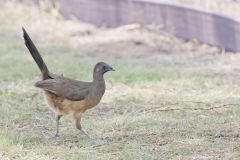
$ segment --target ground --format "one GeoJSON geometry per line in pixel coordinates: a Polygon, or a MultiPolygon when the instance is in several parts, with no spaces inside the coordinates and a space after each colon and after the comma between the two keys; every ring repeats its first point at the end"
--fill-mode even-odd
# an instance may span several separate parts
{"type": "MultiPolygon", "coordinates": [[[[240,54],[227,52],[221,49],[201,44],[194,40],[186,42],[156,30],[143,28],[137,25],[126,26],[115,29],[98,29],[92,26],[67,21],[54,17],[50,23],[43,20],[46,13],[41,13],[42,19],[32,25],[26,23],[29,19],[16,19],[16,26],[12,26],[10,20],[3,21],[0,25],[0,121],[0,159],[40,160],[85,159],[180,159],[188,160],[223,159],[240,159],[240,154],[240,80],[240,54]],[[51,72],[81,80],[91,81],[94,64],[99,61],[104,61],[112,65],[117,71],[105,74],[107,89],[102,101],[98,106],[86,112],[82,120],[82,125],[90,134],[108,141],[107,143],[97,143],[89,141],[75,129],[74,123],[71,117],[64,117],[61,122],[60,129],[61,136],[58,140],[54,138],[55,130],[55,120],[54,115],[46,106],[42,92],[32,86],[39,78],[39,71],[35,63],[25,47],[20,36],[21,27],[18,26],[21,20],[25,22],[25,27],[34,40],[51,72]],[[59,28],[65,35],[60,34],[56,29],[60,24],[66,27],[59,28]],[[73,27],[68,30],[66,26],[75,26],[82,26],[80,31],[73,27]],[[39,24],[49,24],[41,28],[39,24]]],[[[14,9],[19,14],[25,7],[16,5],[14,9]]],[[[14,15],[8,9],[5,13],[9,16],[14,15]]],[[[10,2],[7,7],[13,7],[10,2]]],[[[5,19],[3,15],[0,15],[1,19],[5,19]]]]}

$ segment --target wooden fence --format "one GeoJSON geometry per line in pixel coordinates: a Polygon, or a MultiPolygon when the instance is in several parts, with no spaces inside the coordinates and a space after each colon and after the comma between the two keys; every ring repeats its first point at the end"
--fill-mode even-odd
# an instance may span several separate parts
{"type": "Polygon", "coordinates": [[[127,24],[138,23],[143,25],[154,24],[160,25],[163,31],[165,31],[171,34],[186,40],[197,39],[202,42],[236,52],[240,52],[240,24],[232,18],[217,14],[194,9],[184,6],[161,3],[154,0],[50,0],[54,3],[59,3],[60,5],[62,14],[67,18],[75,17],[82,21],[100,26],[114,27],[127,24]]]}

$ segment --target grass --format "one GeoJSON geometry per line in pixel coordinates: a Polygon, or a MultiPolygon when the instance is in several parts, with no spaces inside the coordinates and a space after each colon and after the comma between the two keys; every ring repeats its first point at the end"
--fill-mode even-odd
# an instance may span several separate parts
{"type": "MultiPolygon", "coordinates": [[[[108,143],[96,143],[89,141],[75,129],[74,124],[71,117],[64,117],[61,122],[60,130],[61,136],[58,140],[54,138],[55,128],[54,114],[47,108],[40,90],[32,86],[39,78],[39,71],[35,63],[25,47],[16,28],[8,28],[6,22],[0,25],[0,119],[0,159],[10,159],[31,160],[40,159],[45,160],[60,159],[70,159],[74,160],[91,159],[169,159],[177,160],[182,159],[240,159],[240,138],[239,131],[240,111],[239,107],[240,103],[239,60],[240,54],[226,53],[219,49],[194,42],[184,42],[180,40],[172,39],[158,41],[157,37],[162,36],[156,34],[151,45],[144,41],[140,45],[134,43],[132,39],[127,39],[113,42],[82,44],[73,47],[67,43],[63,43],[58,39],[53,43],[49,43],[53,40],[45,40],[38,37],[45,34],[31,32],[38,47],[49,68],[53,72],[77,79],[90,81],[92,77],[91,73],[95,63],[99,61],[105,61],[112,65],[117,71],[104,75],[107,82],[107,89],[102,101],[98,106],[86,112],[83,117],[82,124],[90,134],[107,139],[108,143]]],[[[141,30],[140,40],[145,39],[152,41],[146,34],[152,34],[141,30]]],[[[130,37],[137,34],[129,32],[130,37]]],[[[91,38],[94,34],[84,38],[91,38]]],[[[7,13],[11,15],[12,11],[7,13]]]]}
{"type": "MultiPolygon", "coordinates": [[[[202,67],[201,60],[198,65],[189,66],[188,63],[171,65],[161,64],[146,65],[139,63],[137,58],[129,56],[127,60],[123,57],[116,59],[106,57],[106,61],[110,62],[118,71],[106,75],[107,84],[107,91],[102,103],[97,107],[87,112],[82,121],[83,126],[92,134],[110,140],[105,144],[98,144],[87,140],[75,129],[71,117],[63,118],[61,126],[61,138],[57,140],[53,138],[55,127],[54,115],[49,111],[42,100],[43,96],[38,89],[31,87],[38,78],[39,72],[34,62],[21,42],[14,33],[9,35],[2,33],[1,41],[14,39],[3,43],[0,48],[1,61],[0,68],[1,81],[0,114],[1,119],[0,124],[1,128],[0,155],[5,159],[133,159],[237,159],[239,155],[239,100],[240,89],[238,80],[232,75],[227,78],[222,78],[211,72],[206,72],[206,68],[202,67]],[[224,108],[209,110],[193,110],[200,108],[206,108],[210,106],[218,106],[226,104],[224,108]],[[175,108],[179,110],[166,110],[175,108]],[[231,106],[227,104],[236,104],[231,106]]],[[[98,61],[99,57],[89,57],[80,51],[66,46],[50,45],[40,45],[39,47],[51,71],[66,74],[71,77],[86,80],[91,80],[91,73],[93,65],[98,61]]],[[[210,67],[220,65],[215,61],[210,67]]],[[[174,63],[174,55],[169,55],[172,59],[174,63]]]]}

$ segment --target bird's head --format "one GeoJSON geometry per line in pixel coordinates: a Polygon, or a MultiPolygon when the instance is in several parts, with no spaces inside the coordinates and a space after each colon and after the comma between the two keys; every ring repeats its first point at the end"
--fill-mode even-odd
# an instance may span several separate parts
{"type": "Polygon", "coordinates": [[[94,73],[100,74],[104,75],[103,74],[109,71],[115,71],[111,66],[104,62],[99,62],[95,65],[94,69],[94,73]]]}

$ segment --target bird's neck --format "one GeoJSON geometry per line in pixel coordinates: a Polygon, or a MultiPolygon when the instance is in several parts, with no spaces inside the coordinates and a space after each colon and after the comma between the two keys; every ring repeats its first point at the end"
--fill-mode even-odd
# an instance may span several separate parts
{"type": "Polygon", "coordinates": [[[94,71],[93,77],[93,81],[97,83],[98,82],[104,82],[104,79],[103,74],[95,72],[94,71]]]}

